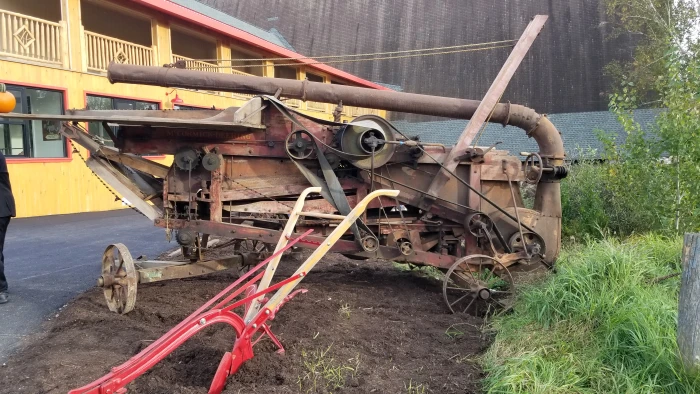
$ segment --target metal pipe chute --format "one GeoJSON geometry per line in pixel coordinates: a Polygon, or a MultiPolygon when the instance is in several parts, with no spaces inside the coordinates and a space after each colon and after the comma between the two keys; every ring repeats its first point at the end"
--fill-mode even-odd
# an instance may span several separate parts
{"type": "MultiPolygon", "coordinates": [[[[153,67],[113,63],[108,68],[108,77],[111,83],[123,83],[251,94],[276,95],[281,89],[281,95],[289,98],[336,104],[341,102],[345,105],[408,113],[464,119],[470,119],[479,106],[480,101],[418,94],[323,83],[232,74],[216,73],[167,67],[153,67]]],[[[519,105],[497,104],[489,122],[518,127],[527,132],[529,136],[535,139],[540,147],[541,155],[563,160],[564,154],[563,144],[556,128],[542,115],[529,108],[519,105]]]]}

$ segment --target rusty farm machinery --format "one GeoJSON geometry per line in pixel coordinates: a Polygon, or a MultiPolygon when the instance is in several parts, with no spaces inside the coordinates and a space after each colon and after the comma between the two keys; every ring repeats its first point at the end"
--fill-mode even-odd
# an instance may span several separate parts
{"type": "Polygon", "coordinates": [[[249,269],[243,276],[156,342],[105,377],[73,393],[117,393],[194,334],[215,323],[227,323],[237,331],[234,349],[223,357],[209,392],[220,393],[227,377],[253,355],[252,346],[265,335],[282,349],[267,325],[283,304],[300,291],[294,288],[326,252],[337,252],[354,259],[381,259],[436,267],[444,273],[443,294],[448,311],[484,314],[505,303],[517,272],[554,264],[559,253],[561,225],[560,180],[566,176],[565,153],[560,133],[546,117],[521,105],[497,103],[509,81],[548,18],[538,15],[528,26],[482,102],[310,82],[180,69],[181,63],[157,68],[111,63],[107,76],[113,82],[250,94],[252,98],[241,107],[218,110],[164,111],[126,111],[70,110],[64,115],[5,115],[16,118],[61,121],[63,135],[89,150],[88,167],[117,193],[177,241],[184,261],[169,262],[134,259],[123,244],[110,245],[103,256],[100,284],[112,312],[127,313],[135,307],[138,284],[244,267],[249,269]],[[470,119],[468,126],[454,147],[425,143],[400,131],[382,116],[362,115],[346,123],[313,118],[286,106],[284,98],[401,112],[470,119]],[[475,146],[472,142],[486,121],[518,127],[537,142],[540,151],[516,156],[495,148],[475,146]],[[282,253],[293,247],[314,250],[293,276],[271,284],[282,253]],[[110,137],[108,143],[86,132],[83,122],[100,122],[110,137]],[[211,257],[210,236],[233,248],[231,255],[211,257]],[[519,185],[526,182],[536,189],[532,208],[525,208],[519,185]],[[150,155],[173,155],[173,164],[168,167],[143,157],[150,155]],[[241,317],[232,311],[243,307],[241,317]]]}

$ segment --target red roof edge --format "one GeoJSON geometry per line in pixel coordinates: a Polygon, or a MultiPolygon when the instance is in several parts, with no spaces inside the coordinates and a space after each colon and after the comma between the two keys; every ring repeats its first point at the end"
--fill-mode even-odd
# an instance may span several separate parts
{"type": "MultiPolygon", "coordinates": [[[[159,11],[174,17],[188,21],[250,45],[256,47],[263,49],[276,55],[282,57],[298,58],[304,56],[262,39],[249,33],[216,20],[179,5],[166,0],[130,0],[136,3],[159,11]]],[[[310,67],[354,83],[364,87],[381,90],[391,90],[388,88],[335,68],[322,64],[310,64],[314,63],[313,59],[302,59],[297,61],[302,65],[305,64],[310,67]]]]}

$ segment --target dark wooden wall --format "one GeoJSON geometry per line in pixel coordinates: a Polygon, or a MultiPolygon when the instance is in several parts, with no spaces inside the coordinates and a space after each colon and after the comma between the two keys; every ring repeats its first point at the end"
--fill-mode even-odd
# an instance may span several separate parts
{"type": "MultiPolygon", "coordinates": [[[[299,53],[310,56],[392,51],[493,41],[518,38],[534,14],[549,14],[550,18],[544,30],[513,79],[503,99],[530,106],[541,112],[554,113],[605,110],[607,106],[606,90],[609,84],[603,74],[603,67],[612,60],[628,58],[632,49],[629,39],[606,40],[609,27],[601,0],[271,0],[199,0],[204,3],[265,29],[277,28],[299,53]]],[[[401,86],[409,92],[465,98],[481,98],[510,52],[506,48],[491,51],[455,54],[427,57],[340,64],[334,66],[367,79],[401,86]]]]}

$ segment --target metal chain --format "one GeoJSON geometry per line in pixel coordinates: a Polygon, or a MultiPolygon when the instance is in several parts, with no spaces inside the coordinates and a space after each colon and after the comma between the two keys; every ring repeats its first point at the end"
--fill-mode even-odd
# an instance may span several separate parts
{"type": "Polygon", "coordinates": [[[107,184],[103,181],[101,177],[94,172],[87,164],[87,159],[83,157],[82,153],[79,150],[71,139],[68,140],[74,152],[76,152],[81,159],[86,165],[86,166],[90,171],[107,190],[115,197],[115,201],[119,200],[126,205],[131,209],[137,212],[142,216],[147,217],[144,214],[131,204],[125,202],[125,200],[120,196],[107,184]]]}

